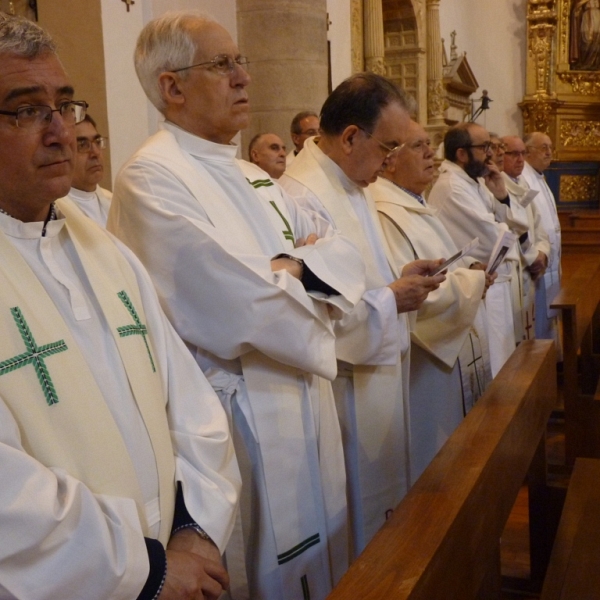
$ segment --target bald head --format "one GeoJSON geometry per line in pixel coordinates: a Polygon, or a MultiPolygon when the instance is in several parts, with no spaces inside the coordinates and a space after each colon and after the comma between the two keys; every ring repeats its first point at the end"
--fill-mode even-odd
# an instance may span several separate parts
{"type": "Polygon", "coordinates": [[[420,196],[434,178],[434,153],[431,148],[431,144],[429,136],[423,127],[415,121],[410,121],[402,148],[398,152],[395,159],[388,164],[383,176],[400,186],[420,196]]]}
{"type": "Polygon", "coordinates": [[[284,173],[286,166],[286,147],[282,139],[274,133],[266,133],[255,136],[251,141],[249,147],[249,158],[251,162],[257,165],[269,174],[273,178],[278,179],[284,173]]]}

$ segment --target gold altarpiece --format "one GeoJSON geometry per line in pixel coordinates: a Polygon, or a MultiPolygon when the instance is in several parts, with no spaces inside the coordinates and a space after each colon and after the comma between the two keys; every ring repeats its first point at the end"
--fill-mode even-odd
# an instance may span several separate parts
{"type": "Polygon", "coordinates": [[[524,132],[543,131],[552,139],[555,149],[554,160],[549,178],[555,179],[553,187],[560,205],[571,207],[598,207],[598,174],[600,162],[600,9],[594,0],[528,0],[527,13],[527,54],[526,93],[520,106],[523,112],[524,132]]]}

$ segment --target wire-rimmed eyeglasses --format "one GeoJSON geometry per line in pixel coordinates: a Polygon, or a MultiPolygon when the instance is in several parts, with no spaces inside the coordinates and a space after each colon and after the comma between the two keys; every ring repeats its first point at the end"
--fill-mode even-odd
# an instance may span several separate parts
{"type": "Polygon", "coordinates": [[[206,66],[221,75],[228,75],[232,73],[236,65],[247,71],[249,62],[246,56],[240,56],[233,58],[228,55],[223,54],[215,56],[212,60],[183,67],[170,70],[175,73],[192,68],[206,66]]]}
{"type": "Polygon", "coordinates": [[[98,150],[102,150],[106,148],[107,143],[107,139],[99,135],[93,138],[81,137],[77,137],[77,151],[80,153],[86,153],[91,151],[92,147],[94,147],[98,150]]]}
{"type": "Polygon", "coordinates": [[[358,128],[362,131],[369,137],[379,144],[387,153],[386,154],[385,159],[391,158],[395,154],[405,145],[401,144],[395,146],[391,148],[386,144],[382,142],[365,129],[357,125],[358,128]]]}

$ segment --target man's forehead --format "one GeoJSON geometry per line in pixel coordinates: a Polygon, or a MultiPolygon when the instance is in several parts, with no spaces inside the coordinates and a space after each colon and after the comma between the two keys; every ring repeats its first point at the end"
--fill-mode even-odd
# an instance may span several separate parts
{"type": "Polygon", "coordinates": [[[523,142],[520,138],[510,136],[503,139],[504,142],[509,150],[524,150],[525,146],[523,142]]]}
{"type": "Polygon", "coordinates": [[[195,42],[196,48],[196,57],[203,59],[211,59],[215,56],[221,54],[227,54],[235,57],[240,54],[236,44],[227,30],[219,24],[215,22],[208,22],[200,20],[190,28],[191,35],[195,42]]]}
{"type": "Polygon", "coordinates": [[[536,144],[540,144],[538,145],[545,144],[552,145],[552,143],[550,139],[547,135],[538,133],[532,136],[532,141],[536,144]]]}
{"type": "Polygon", "coordinates": [[[31,59],[25,58],[11,54],[1,54],[0,59],[0,102],[5,103],[11,100],[31,96],[44,96],[52,97],[59,95],[73,95],[73,89],[59,60],[55,55],[49,54],[31,59]]]}
{"type": "Polygon", "coordinates": [[[471,137],[472,141],[477,143],[481,142],[490,141],[490,137],[489,133],[486,129],[482,127],[477,125],[472,127],[469,132],[471,137]]]}

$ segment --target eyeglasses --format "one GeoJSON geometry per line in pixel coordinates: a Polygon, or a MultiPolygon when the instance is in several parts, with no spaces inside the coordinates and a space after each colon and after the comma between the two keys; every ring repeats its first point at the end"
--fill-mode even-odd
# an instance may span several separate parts
{"type": "Polygon", "coordinates": [[[540,146],[527,145],[528,148],[533,148],[540,151],[544,152],[548,152],[552,153],[553,152],[553,148],[552,146],[547,144],[544,144],[540,146]]]}
{"type": "Polygon", "coordinates": [[[525,156],[527,152],[525,151],[518,151],[514,150],[516,151],[507,151],[506,150],[505,155],[515,158],[520,157],[525,157],[525,156]]]}
{"type": "Polygon", "coordinates": [[[498,143],[490,142],[490,147],[493,152],[497,152],[498,150],[502,151],[506,151],[507,146],[503,143],[498,143]]]}
{"type": "Polygon", "coordinates": [[[315,129],[309,129],[305,131],[301,131],[298,135],[302,135],[310,137],[317,136],[319,133],[319,131],[315,129]]]}
{"type": "Polygon", "coordinates": [[[210,65],[208,68],[213,70],[219,74],[225,76],[229,75],[233,72],[236,65],[247,71],[247,68],[249,64],[247,57],[241,56],[234,58],[224,54],[215,56],[212,60],[172,70],[174,73],[193,68],[210,65]]]}
{"type": "Polygon", "coordinates": [[[405,145],[403,144],[398,145],[391,148],[387,145],[376,138],[369,132],[363,128],[359,126],[357,126],[360,130],[364,132],[365,134],[376,142],[387,152],[384,160],[390,158],[402,148],[405,145]]]}
{"type": "Polygon", "coordinates": [[[482,144],[471,144],[467,146],[464,147],[466,148],[481,148],[486,154],[490,149],[492,145],[493,144],[489,141],[482,144]]]}
{"type": "Polygon", "coordinates": [[[100,136],[93,137],[95,138],[79,137],[77,139],[77,151],[80,153],[87,153],[91,150],[93,145],[97,150],[102,150],[106,148],[107,138],[100,136]]]}
{"type": "Polygon", "coordinates": [[[11,116],[15,118],[16,126],[22,129],[33,130],[40,130],[46,128],[51,124],[54,112],[59,112],[66,125],[73,125],[79,123],[84,119],[88,105],[85,101],[69,101],[61,104],[55,110],[46,105],[31,105],[20,107],[15,112],[7,111],[0,111],[1,115],[11,116]]]}

